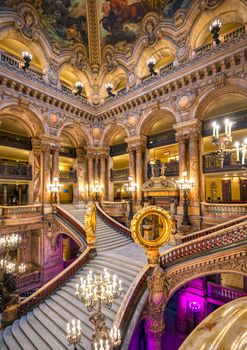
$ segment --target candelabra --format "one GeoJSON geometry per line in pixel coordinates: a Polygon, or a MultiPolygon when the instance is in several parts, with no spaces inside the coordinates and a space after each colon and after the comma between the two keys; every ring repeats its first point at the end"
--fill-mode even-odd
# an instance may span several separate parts
{"type": "Polygon", "coordinates": [[[20,244],[22,240],[20,236],[17,234],[10,234],[12,235],[8,235],[0,236],[0,249],[10,249],[16,247],[20,244]]]}
{"type": "Polygon", "coordinates": [[[70,322],[67,323],[67,338],[69,345],[74,345],[74,350],[76,350],[76,344],[78,344],[80,342],[82,334],[81,329],[81,324],[80,320],[77,320],[77,325],[75,320],[72,320],[70,324],[70,322]]]}
{"type": "Polygon", "coordinates": [[[58,204],[58,194],[61,190],[63,186],[63,185],[58,183],[58,178],[56,177],[54,177],[54,181],[53,183],[48,185],[48,190],[52,193],[54,193],[54,204],[58,204]]]}
{"type": "Polygon", "coordinates": [[[83,86],[82,82],[79,81],[75,83],[75,86],[77,90],[75,93],[76,96],[81,95],[83,87],[83,86]]]}
{"type": "MultiPolygon", "coordinates": [[[[91,314],[89,318],[96,328],[91,339],[92,345],[92,349],[97,350],[111,350],[116,346],[120,345],[121,339],[120,331],[115,326],[109,331],[106,326],[105,320],[105,316],[102,312],[102,306],[109,308],[111,308],[113,301],[120,297],[123,288],[121,280],[117,281],[116,275],[111,276],[107,270],[105,269],[103,274],[97,273],[94,276],[91,270],[86,278],[80,278],[80,284],[76,284],[76,289],[75,294],[78,299],[84,303],[90,313],[97,306],[97,311],[91,314]]],[[[74,338],[74,345],[80,342],[80,338],[77,334],[74,338]]],[[[67,326],[67,333],[69,336],[69,329],[71,332],[70,326],[67,326]]],[[[68,340],[72,342],[72,335],[68,340]]]]}
{"type": "Polygon", "coordinates": [[[133,191],[134,193],[137,187],[137,184],[134,183],[132,179],[133,179],[132,176],[129,176],[128,179],[129,182],[126,184],[124,184],[124,185],[126,189],[129,193],[129,214],[128,219],[129,221],[133,219],[134,214],[133,207],[133,191]]]}
{"type": "Polygon", "coordinates": [[[154,69],[156,62],[157,61],[153,58],[151,58],[147,60],[147,63],[151,76],[156,76],[157,74],[157,73],[154,69]]]}
{"type": "Polygon", "coordinates": [[[183,177],[183,178],[176,181],[179,188],[179,189],[183,191],[183,214],[182,225],[187,226],[191,225],[189,218],[188,211],[188,193],[194,185],[193,181],[189,179],[187,179],[187,171],[183,171],[182,175],[183,177]]]}
{"type": "Polygon", "coordinates": [[[236,141],[234,145],[235,147],[235,151],[232,147],[232,140],[231,131],[233,123],[228,119],[226,119],[224,123],[225,125],[225,132],[223,135],[219,135],[220,125],[215,122],[212,123],[213,129],[212,143],[217,146],[217,153],[219,157],[221,165],[221,168],[223,168],[224,164],[225,157],[232,152],[236,151],[236,156],[237,164],[240,164],[240,151],[242,151],[242,155],[241,164],[245,166],[246,160],[247,142],[247,138],[245,138],[244,142],[240,146],[240,142],[236,141]]]}
{"type": "Polygon", "coordinates": [[[214,41],[217,46],[220,44],[219,35],[220,28],[222,27],[222,24],[220,20],[218,18],[217,20],[213,21],[210,27],[209,28],[210,31],[213,37],[214,41]]]}
{"type": "Polygon", "coordinates": [[[99,184],[98,180],[95,180],[94,184],[91,185],[91,190],[94,194],[95,198],[96,201],[100,200],[102,192],[104,187],[103,184],[99,184]]]}
{"type": "Polygon", "coordinates": [[[112,93],[113,88],[113,84],[109,83],[108,83],[104,85],[106,86],[105,87],[108,94],[108,97],[115,97],[115,94],[112,93]]]}
{"type": "Polygon", "coordinates": [[[30,65],[32,58],[32,54],[27,51],[23,51],[25,52],[22,52],[22,56],[25,63],[24,64],[22,67],[22,68],[25,72],[30,66],[30,65]]]}
{"type": "Polygon", "coordinates": [[[9,273],[13,273],[11,274],[17,273],[21,274],[25,273],[26,269],[26,265],[23,263],[22,263],[19,265],[11,261],[11,258],[9,254],[9,251],[7,250],[5,257],[0,260],[0,269],[4,270],[9,273]]]}

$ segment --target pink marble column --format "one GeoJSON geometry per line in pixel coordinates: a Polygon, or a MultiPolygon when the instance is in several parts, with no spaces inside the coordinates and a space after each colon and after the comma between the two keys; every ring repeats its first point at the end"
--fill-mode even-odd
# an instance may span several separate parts
{"type": "Polygon", "coordinates": [[[91,190],[91,186],[94,185],[94,167],[93,156],[90,152],[88,155],[88,186],[89,200],[92,201],[93,199],[93,194],[91,190]]]}
{"type": "Polygon", "coordinates": [[[50,145],[48,144],[43,143],[42,147],[43,153],[43,201],[46,206],[51,204],[51,195],[48,189],[48,185],[49,185],[51,181],[50,170],[50,145]]]}
{"type": "Polygon", "coordinates": [[[105,155],[101,155],[100,162],[100,183],[103,187],[102,192],[102,200],[105,200],[106,188],[106,157],[105,155]]]}
{"type": "Polygon", "coordinates": [[[137,146],[136,149],[136,176],[137,190],[136,194],[137,194],[136,198],[137,200],[137,204],[140,205],[142,201],[142,192],[141,187],[143,183],[143,147],[141,146],[137,146]]]}
{"type": "MultiPolygon", "coordinates": [[[[136,183],[136,172],[135,155],[135,150],[131,147],[129,147],[129,176],[133,177],[132,178],[133,183],[136,183]]],[[[136,198],[135,193],[133,193],[133,200],[135,203],[136,198]]]]}
{"type": "Polygon", "coordinates": [[[189,174],[190,178],[194,183],[194,187],[191,189],[190,194],[190,205],[193,206],[199,206],[200,202],[200,177],[199,156],[199,138],[198,134],[191,134],[193,135],[189,135],[189,174]]]}
{"type": "Polygon", "coordinates": [[[57,177],[59,180],[59,153],[60,147],[58,146],[56,146],[55,149],[52,150],[52,181],[54,181],[54,177],[57,177]]]}
{"type": "MultiPolygon", "coordinates": [[[[186,138],[184,135],[179,135],[177,134],[176,138],[178,142],[179,161],[179,176],[180,180],[183,176],[182,175],[183,171],[187,170],[187,150],[188,146],[186,138]]],[[[180,191],[180,206],[183,206],[183,193],[184,192],[180,191]]]]}
{"type": "Polygon", "coordinates": [[[29,162],[32,166],[32,181],[29,185],[29,203],[41,203],[42,199],[42,154],[41,141],[38,139],[32,139],[32,152],[30,152],[29,157],[29,162]]]}

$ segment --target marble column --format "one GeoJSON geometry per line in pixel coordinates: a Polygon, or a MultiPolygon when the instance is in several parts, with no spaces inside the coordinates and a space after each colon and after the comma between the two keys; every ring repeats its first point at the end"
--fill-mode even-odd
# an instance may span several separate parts
{"type": "Polygon", "coordinates": [[[50,206],[51,202],[51,195],[48,189],[48,185],[49,185],[51,181],[50,170],[50,145],[45,143],[44,142],[42,146],[43,154],[43,201],[45,206],[50,206]]]}
{"type": "Polygon", "coordinates": [[[137,188],[136,195],[137,205],[141,205],[142,201],[142,189],[141,189],[143,182],[143,147],[141,146],[137,146],[136,149],[136,178],[137,188]]]}
{"type": "MultiPolygon", "coordinates": [[[[184,177],[182,175],[183,171],[187,170],[187,152],[188,144],[185,136],[183,135],[178,135],[177,134],[176,139],[178,143],[179,161],[179,177],[180,179],[184,177]]],[[[180,205],[182,208],[183,204],[183,191],[180,191],[180,205]]]]}
{"type": "MultiPolygon", "coordinates": [[[[136,183],[136,170],[135,155],[135,151],[132,147],[130,148],[129,146],[129,176],[133,177],[132,178],[132,182],[135,183],[136,183]]],[[[134,192],[133,194],[133,199],[134,203],[136,200],[136,196],[134,192]]]]}
{"type": "Polygon", "coordinates": [[[3,205],[8,205],[8,193],[7,189],[8,185],[7,184],[3,184],[3,205]]]}
{"type": "Polygon", "coordinates": [[[108,184],[108,189],[107,200],[110,201],[114,201],[114,190],[113,183],[110,178],[110,174],[112,167],[113,169],[113,164],[112,157],[109,157],[108,160],[108,168],[107,172],[108,184]]]}
{"type": "Polygon", "coordinates": [[[87,195],[86,197],[85,174],[85,167],[86,169],[84,152],[82,149],[78,148],[76,151],[77,155],[77,157],[74,161],[73,166],[73,170],[76,171],[77,179],[76,183],[73,184],[73,203],[80,203],[86,200],[87,195]]]}
{"type": "Polygon", "coordinates": [[[106,188],[106,155],[101,155],[100,162],[100,183],[103,187],[102,192],[102,200],[105,200],[106,188]]]}
{"type": "Polygon", "coordinates": [[[194,183],[194,187],[191,189],[190,194],[190,206],[194,206],[199,207],[200,205],[200,178],[199,157],[199,137],[197,133],[189,135],[189,174],[190,178],[194,183]]]}
{"type": "Polygon", "coordinates": [[[93,154],[89,153],[88,152],[87,158],[88,156],[88,192],[89,196],[88,196],[90,201],[94,200],[93,199],[93,194],[91,190],[91,186],[94,185],[94,163],[93,154]]]}
{"type": "Polygon", "coordinates": [[[177,294],[176,311],[177,309],[176,316],[176,331],[179,337],[183,339],[184,338],[186,337],[188,330],[187,307],[188,309],[187,301],[186,290],[185,288],[181,288],[178,292],[177,294]]]}
{"type": "Polygon", "coordinates": [[[52,150],[52,181],[54,181],[54,177],[57,177],[59,182],[59,154],[60,146],[56,146],[55,149],[52,150]]]}
{"type": "Polygon", "coordinates": [[[29,200],[28,198],[29,203],[37,204],[42,202],[42,154],[41,141],[38,139],[32,139],[32,150],[30,153],[29,158],[29,162],[32,166],[32,181],[29,185],[29,200]]]}
{"type": "Polygon", "coordinates": [[[94,173],[94,177],[95,181],[98,181],[99,183],[99,158],[98,155],[95,159],[95,164],[94,173]]]}

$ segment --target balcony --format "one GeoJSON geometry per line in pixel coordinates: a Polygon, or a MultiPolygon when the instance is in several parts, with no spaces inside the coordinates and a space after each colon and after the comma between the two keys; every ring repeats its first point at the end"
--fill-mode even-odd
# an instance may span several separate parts
{"type": "Polygon", "coordinates": [[[231,154],[231,153],[226,156],[224,160],[223,167],[221,167],[221,164],[220,159],[217,154],[218,153],[211,153],[209,154],[203,155],[203,173],[227,172],[232,171],[239,171],[244,170],[246,169],[246,165],[238,164],[236,161],[236,157],[235,153],[231,154]]]}
{"type": "Polygon", "coordinates": [[[127,217],[128,213],[128,203],[124,201],[120,202],[113,202],[105,201],[101,203],[101,206],[104,211],[105,212],[110,216],[116,218],[121,218],[123,219],[127,217]]]}
{"type": "Polygon", "coordinates": [[[209,299],[210,297],[213,299],[219,300],[225,303],[230,301],[235,300],[242,297],[247,296],[247,293],[243,291],[234,289],[233,288],[220,285],[212,283],[213,282],[208,282],[207,287],[207,292],[209,299]]]}
{"type": "Polygon", "coordinates": [[[119,155],[126,154],[128,153],[127,148],[127,143],[123,143],[121,144],[110,146],[110,155],[111,157],[119,155]]]}
{"type": "Polygon", "coordinates": [[[59,181],[63,183],[76,183],[77,181],[77,176],[76,171],[66,171],[60,170],[59,173],[59,181]]]}
{"type": "Polygon", "coordinates": [[[3,179],[7,179],[26,180],[32,180],[32,169],[31,165],[17,164],[6,163],[8,162],[4,163],[0,163],[0,178],[3,179]]]}
{"type": "Polygon", "coordinates": [[[147,168],[147,178],[158,178],[162,176],[173,177],[179,176],[179,162],[177,161],[171,161],[168,163],[162,163],[161,161],[157,160],[156,159],[155,164],[148,163],[147,168]]]}
{"type": "Polygon", "coordinates": [[[32,148],[31,139],[27,137],[20,135],[12,133],[9,133],[4,131],[0,131],[0,145],[15,148],[28,150],[32,150],[32,148]]]}
{"type": "Polygon", "coordinates": [[[123,168],[121,169],[117,169],[115,170],[111,169],[110,172],[110,179],[112,182],[117,181],[128,181],[129,173],[129,168],[123,168]]]}
{"type": "Polygon", "coordinates": [[[152,135],[151,134],[148,138],[147,145],[148,150],[153,148],[176,143],[175,130],[167,130],[169,131],[162,132],[152,135]]]}
{"type": "Polygon", "coordinates": [[[71,158],[76,158],[76,148],[64,146],[61,146],[59,153],[59,155],[64,157],[71,158]]]}

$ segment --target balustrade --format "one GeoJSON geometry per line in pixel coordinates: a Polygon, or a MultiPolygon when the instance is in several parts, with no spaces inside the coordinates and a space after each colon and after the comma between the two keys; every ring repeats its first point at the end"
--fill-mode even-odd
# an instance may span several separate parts
{"type": "Polygon", "coordinates": [[[113,217],[121,217],[126,216],[127,212],[127,207],[128,203],[124,201],[122,202],[112,202],[104,201],[106,202],[102,202],[101,205],[102,209],[109,215],[113,217]]]}
{"type": "Polygon", "coordinates": [[[168,265],[193,255],[194,256],[199,255],[203,253],[207,253],[211,250],[215,248],[223,247],[247,239],[247,222],[244,222],[231,227],[231,228],[224,229],[219,231],[197,239],[183,244],[177,247],[171,249],[160,257],[160,265],[164,268],[168,265]]]}
{"type": "Polygon", "coordinates": [[[75,170],[73,171],[67,171],[59,170],[59,181],[62,182],[71,182],[76,183],[77,181],[77,175],[75,170]]]}
{"type": "Polygon", "coordinates": [[[125,168],[121,169],[110,169],[110,179],[112,182],[115,181],[128,181],[129,173],[129,168],[125,168]]]}
{"type": "Polygon", "coordinates": [[[11,179],[28,180],[32,180],[32,169],[31,165],[15,164],[4,163],[0,163],[0,178],[11,179]]]}
{"type": "Polygon", "coordinates": [[[27,137],[20,135],[12,133],[9,133],[4,131],[0,131],[0,143],[1,145],[11,147],[20,149],[31,150],[32,148],[31,139],[27,137]]]}
{"type": "Polygon", "coordinates": [[[157,178],[163,176],[178,176],[179,174],[179,162],[177,161],[172,161],[168,163],[163,163],[158,160],[156,160],[154,165],[151,162],[147,164],[147,177],[150,178],[157,178]]]}
{"type": "Polygon", "coordinates": [[[203,217],[204,216],[208,216],[221,217],[237,217],[242,216],[247,214],[247,204],[239,204],[231,203],[227,204],[219,203],[210,203],[202,202],[201,204],[203,217]]]}
{"type": "Polygon", "coordinates": [[[111,157],[124,154],[127,154],[127,143],[121,143],[123,144],[119,144],[111,146],[110,147],[110,155],[111,157]]]}
{"type": "Polygon", "coordinates": [[[59,151],[59,155],[65,157],[72,158],[76,158],[76,148],[64,146],[61,146],[59,151]]]}
{"type": "Polygon", "coordinates": [[[217,172],[236,171],[244,169],[247,166],[237,163],[236,158],[236,154],[235,152],[227,155],[224,159],[223,167],[221,167],[221,161],[217,154],[218,153],[212,153],[204,155],[203,156],[203,172],[206,173],[217,172]]]}
{"type": "Polygon", "coordinates": [[[147,148],[150,149],[161,146],[168,145],[176,143],[176,134],[175,130],[167,130],[169,131],[160,132],[149,136],[147,142],[147,148]]]}
{"type": "Polygon", "coordinates": [[[33,290],[34,286],[35,288],[39,288],[41,285],[41,271],[33,271],[35,272],[28,273],[24,275],[17,278],[16,282],[16,286],[17,290],[21,293],[33,290]]]}
{"type": "Polygon", "coordinates": [[[2,214],[1,217],[2,218],[6,219],[11,218],[17,218],[34,217],[41,216],[42,214],[42,205],[40,204],[36,204],[34,205],[12,206],[0,206],[0,210],[2,214]]]}
{"type": "Polygon", "coordinates": [[[211,297],[217,300],[220,300],[224,302],[228,302],[242,297],[247,296],[247,293],[243,291],[238,290],[228,287],[212,283],[213,282],[208,282],[207,285],[207,291],[208,297],[211,297]]]}

